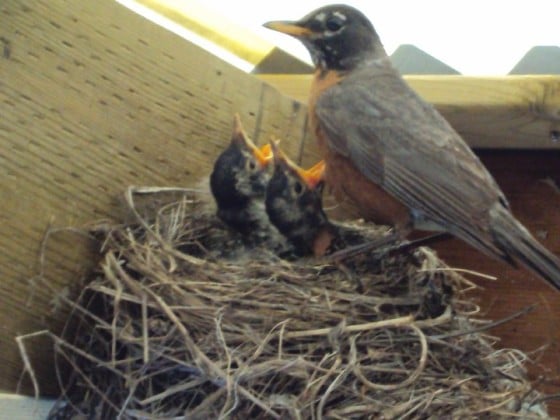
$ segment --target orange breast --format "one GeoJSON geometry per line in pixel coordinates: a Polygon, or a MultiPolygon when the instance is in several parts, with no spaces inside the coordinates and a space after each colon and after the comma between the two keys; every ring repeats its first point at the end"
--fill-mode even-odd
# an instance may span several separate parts
{"type": "Polygon", "coordinates": [[[328,144],[324,134],[319,125],[314,111],[317,100],[325,90],[339,82],[342,76],[335,71],[323,73],[316,73],[311,88],[309,103],[309,113],[311,128],[315,135],[321,153],[326,163],[325,181],[332,190],[336,198],[340,200],[347,198],[356,206],[362,217],[376,223],[394,226],[398,229],[407,227],[410,221],[410,213],[404,205],[380,187],[366,178],[354,165],[351,160],[328,149],[328,144]]]}
{"type": "Polygon", "coordinates": [[[398,229],[408,227],[410,220],[410,213],[404,205],[380,187],[366,178],[353,164],[349,159],[328,150],[325,156],[326,165],[325,180],[338,200],[348,199],[357,209],[363,218],[376,223],[394,226],[398,229]]]}

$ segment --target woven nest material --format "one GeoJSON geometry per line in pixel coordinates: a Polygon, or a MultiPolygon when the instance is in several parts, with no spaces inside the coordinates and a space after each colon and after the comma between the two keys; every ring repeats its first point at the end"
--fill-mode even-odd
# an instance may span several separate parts
{"type": "MultiPolygon", "coordinates": [[[[51,413],[51,418],[261,418],[321,419],[390,418],[546,417],[546,411],[526,377],[524,353],[511,349],[494,350],[495,339],[479,331],[488,323],[475,318],[479,309],[464,293],[474,285],[447,267],[427,247],[396,254],[367,253],[338,264],[311,258],[285,260],[262,248],[245,249],[238,237],[225,229],[196,193],[187,191],[171,203],[161,204],[165,191],[144,191],[141,199],[150,204],[141,211],[130,190],[127,199],[134,218],[129,222],[97,231],[103,240],[103,256],[97,275],[74,302],[67,326],[61,336],[54,337],[57,368],[63,395],[51,413]]],[[[358,224],[365,236],[379,235],[379,228],[358,224]]]]}

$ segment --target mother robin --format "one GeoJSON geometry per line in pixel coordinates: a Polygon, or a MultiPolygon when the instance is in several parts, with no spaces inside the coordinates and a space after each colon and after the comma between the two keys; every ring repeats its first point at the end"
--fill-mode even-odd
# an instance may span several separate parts
{"type": "Polygon", "coordinates": [[[346,195],[354,202],[366,219],[395,226],[395,233],[403,237],[413,229],[449,232],[485,253],[514,265],[519,263],[537,274],[555,288],[560,289],[560,259],[543,247],[511,213],[506,198],[491,175],[459,135],[434,107],[424,101],[410,88],[392,65],[372,24],[360,11],[346,5],[330,5],[312,12],[297,22],[279,21],[265,23],[265,27],[291,35],[301,41],[309,51],[315,66],[315,73],[309,100],[310,121],[326,163],[325,179],[337,196],[346,195]]]}

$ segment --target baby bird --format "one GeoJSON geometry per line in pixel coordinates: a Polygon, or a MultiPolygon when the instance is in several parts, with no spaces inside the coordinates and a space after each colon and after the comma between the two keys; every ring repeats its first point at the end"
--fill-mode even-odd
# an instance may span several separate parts
{"type": "Polygon", "coordinates": [[[329,221],[322,207],[322,200],[324,161],[320,162],[308,170],[304,170],[290,160],[278,147],[276,143],[271,143],[272,152],[274,159],[274,170],[267,187],[265,200],[266,212],[271,223],[290,241],[298,255],[312,254],[319,257],[326,253],[336,235],[336,228],[329,221]]]}
{"type": "Polygon", "coordinates": [[[270,164],[272,157],[269,144],[259,149],[248,137],[243,129],[238,113],[234,119],[234,126],[230,144],[219,156],[215,162],[210,178],[210,188],[217,205],[217,216],[227,225],[250,241],[261,232],[266,232],[270,224],[264,208],[264,199],[267,185],[271,175],[270,164]]]}

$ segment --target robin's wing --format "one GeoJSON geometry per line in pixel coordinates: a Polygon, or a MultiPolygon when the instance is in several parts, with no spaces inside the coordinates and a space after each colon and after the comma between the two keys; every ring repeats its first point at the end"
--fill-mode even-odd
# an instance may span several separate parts
{"type": "Polygon", "coordinates": [[[494,180],[482,164],[460,137],[437,111],[418,96],[391,67],[379,67],[376,72],[366,68],[354,73],[335,86],[325,91],[317,101],[316,114],[321,128],[327,136],[328,146],[341,154],[350,158],[365,176],[388,191],[411,209],[415,220],[427,220],[493,254],[503,255],[493,245],[486,229],[490,207],[499,200],[507,207],[507,202],[494,180]]]}

